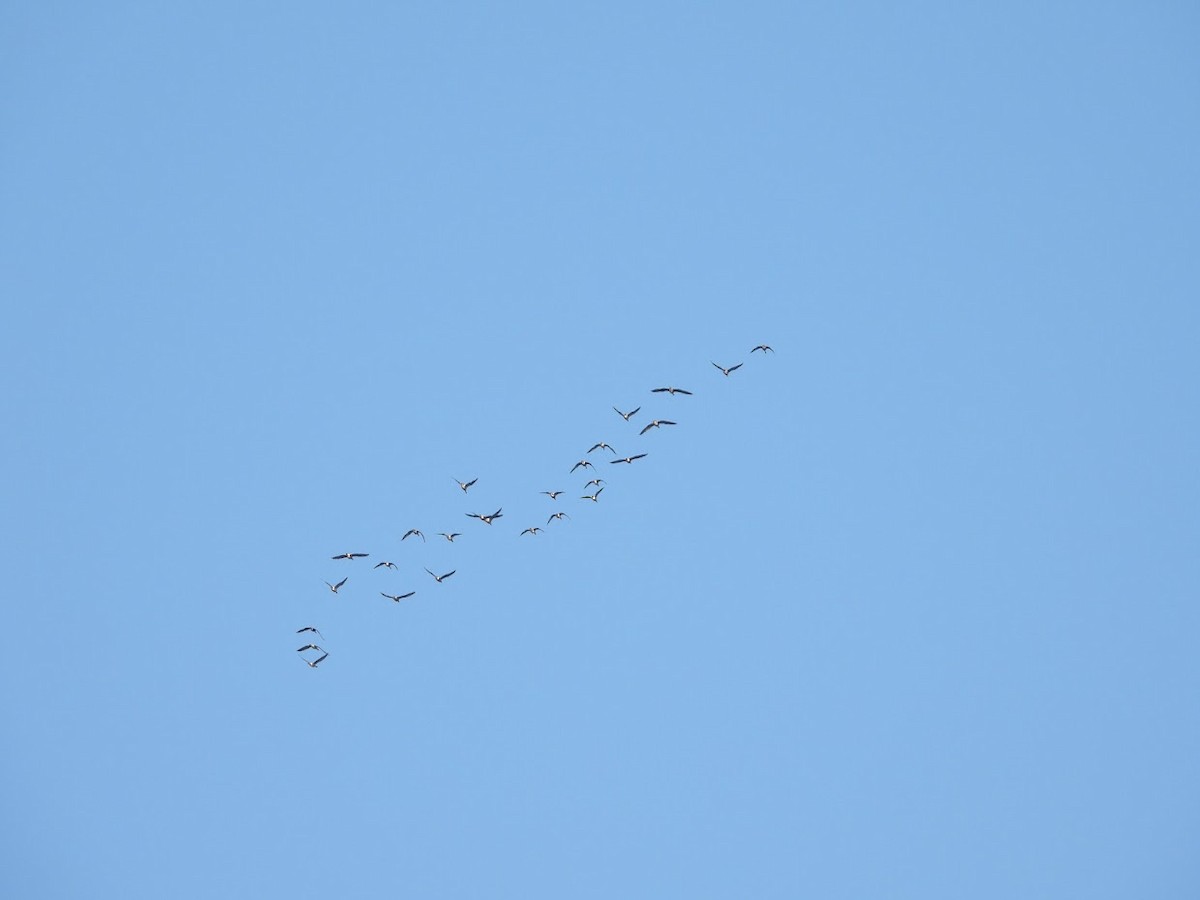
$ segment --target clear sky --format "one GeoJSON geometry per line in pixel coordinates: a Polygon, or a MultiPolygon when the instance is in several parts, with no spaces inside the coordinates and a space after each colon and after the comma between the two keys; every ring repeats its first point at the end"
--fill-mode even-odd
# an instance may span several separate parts
{"type": "Polygon", "coordinates": [[[1200,15],[1192,3],[416,3],[47,2],[0,6],[0,261],[5,618],[0,759],[0,895],[9,898],[961,898],[1200,897],[1200,466],[1200,15]],[[620,466],[592,452],[605,491],[591,504],[573,466],[599,440],[645,458],[620,466]],[[307,624],[330,656],[314,671],[301,662],[307,624]],[[504,508],[491,527],[466,517],[504,508]],[[653,417],[679,423],[639,435],[653,417]]]}

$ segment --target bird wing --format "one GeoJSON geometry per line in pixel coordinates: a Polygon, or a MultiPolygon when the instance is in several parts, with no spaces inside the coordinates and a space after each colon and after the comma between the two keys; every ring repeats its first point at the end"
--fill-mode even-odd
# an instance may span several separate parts
{"type": "Polygon", "coordinates": [[[345,584],[348,579],[348,575],[347,577],[342,579],[335,587],[335,589],[340,587],[345,584]]]}
{"type": "Polygon", "coordinates": [[[310,664],[314,668],[320,664],[329,654],[327,652],[319,658],[310,664]]]}
{"type": "Polygon", "coordinates": [[[729,370],[729,372],[735,371],[743,365],[744,364],[740,363],[731,367],[729,370]]]}

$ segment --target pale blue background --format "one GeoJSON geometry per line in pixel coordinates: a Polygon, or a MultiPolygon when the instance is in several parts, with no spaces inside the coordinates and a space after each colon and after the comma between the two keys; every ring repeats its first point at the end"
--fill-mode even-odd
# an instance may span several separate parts
{"type": "Polygon", "coordinates": [[[5,590],[0,895],[13,898],[1104,898],[1200,896],[1199,563],[1200,16],[1194,3],[801,4],[797,3],[10,3],[0,8],[0,262],[5,590]],[[599,439],[648,458],[599,473],[611,483],[594,506],[566,470],[599,439]],[[314,673],[298,662],[296,627],[320,626],[331,657],[314,673]],[[549,488],[574,518],[533,539],[516,534],[550,515],[549,488]],[[671,400],[647,392],[670,382],[696,391],[671,400]],[[651,414],[681,423],[637,438],[651,414]],[[492,529],[463,516],[505,507],[492,529]],[[430,544],[398,543],[409,526],[429,532],[430,544]],[[330,562],[347,549],[371,552],[370,561],[330,562]],[[610,408],[645,407],[627,427],[610,408]],[[459,572],[439,587],[421,568],[459,572]],[[709,363],[746,365],[726,381],[709,363]],[[480,477],[466,499],[451,480],[480,477]],[[418,590],[400,607],[378,595],[418,590]],[[337,598],[321,584],[350,575],[337,598]]]}

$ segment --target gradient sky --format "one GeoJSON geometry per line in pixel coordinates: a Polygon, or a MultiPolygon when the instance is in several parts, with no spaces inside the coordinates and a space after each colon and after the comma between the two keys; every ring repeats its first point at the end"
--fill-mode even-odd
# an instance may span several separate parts
{"type": "Polygon", "coordinates": [[[1197,897],[1200,836],[1200,474],[1200,14],[1188,3],[910,4],[14,2],[0,7],[0,272],[6,603],[0,758],[0,896],[15,898],[935,898],[1197,897]],[[647,457],[628,467],[597,462],[606,490],[593,505],[570,467],[598,440],[647,457]],[[298,627],[314,624],[330,657],[314,672],[300,663],[298,627]],[[504,507],[492,527],[464,517],[504,507]],[[637,434],[653,416],[679,425],[637,434]],[[695,396],[650,394],[671,383],[695,396]]]}

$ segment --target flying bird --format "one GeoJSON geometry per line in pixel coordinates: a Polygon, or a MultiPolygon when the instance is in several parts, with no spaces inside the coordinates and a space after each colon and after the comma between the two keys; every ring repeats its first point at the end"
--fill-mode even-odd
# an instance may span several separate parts
{"type": "Polygon", "coordinates": [[[549,496],[552,500],[556,500],[557,497],[563,493],[563,491],[542,491],[541,493],[549,496]]]}
{"type": "Polygon", "coordinates": [[[627,422],[634,415],[640,410],[640,406],[631,411],[627,413],[621,411],[614,406],[613,409],[627,422]]]}
{"type": "Polygon", "coordinates": [[[421,531],[417,529],[410,529],[405,533],[401,539],[402,541],[406,539],[410,536],[416,535],[421,537],[423,542],[425,542],[425,537],[421,531]]]}
{"type": "Polygon", "coordinates": [[[336,594],[341,587],[345,584],[348,578],[344,578],[335,585],[328,582],[325,582],[332,592],[336,594]]]}
{"type": "Polygon", "coordinates": [[[594,502],[598,502],[598,495],[605,489],[601,486],[594,494],[581,496],[580,499],[590,500],[594,502]]]}
{"type": "Polygon", "coordinates": [[[585,489],[590,486],[599,486],[606,483],[603,479],[596,478],[591,480],[584,485],[585,489]]]}
{"type": "Polygon", "coordinates": [[[309,661],[301,658],[309,667],[314,669],[329,655],[326,651],[323,655],[314,661],[309,661]]]}
{"type": "Polygon", "coordinates": [[[630,464],[635,460],[645,457],[647,453],[643,453],[619,459],[613,460],[612,459],[611,464],[624,463],[628,463],[630,464]]]}
{"type": "Polygon", "coordinates": [[[323,640],[323,634],[322,636],[318,629],[312,626],[307,626],[296,631],[297,634],[309,632],[316,633],[323,640]]]}
{"type": "Polygon", "coordinates": [[[672,395],[679,394],[688,395],[692,395],[692,392],[674,387],[663,387],[654,389],[650,392],[666,392],[672,395]]]}
{"type": "Polygon", "coordinates": [[[742,363],[726,368],[714,362],[712,364],[717,368],[727,377],[734,371],[735,371],[743,365],[742,363]]]}
{"type": "Polygon", "coordinates": [[[451,571],[440,576],[425,568],[425,569],[434,579],[434,580],[440,584],[443,580],[455,574],[456,570],[451,570],[451,571]]]}
{"type": "Polygon", "coordinates": [[[655,419],[642,429],[639,435],[644,434],[653,428],[657,428],[663,425],[673,426],[677,424],[676,422],[668,420],[661,420],[655,419]]]}
{"type": "Polygon", "coordinates": [[[590,453],[597,449],[608,449],[615,455],[616,451],[611,446],[604,442],[598,442],[587,451],[590,455],[590,453]]]}
{"type": "Polygon", "coordinates": [[[445,537],[448,541],[453,542],[456,537],[461,536],[461,533],[437,533],[441,536],[445,537]]]}
{"type": "Polygon", "coordinates": [[[454,479],[456,483],[465,494],[471,486],[477,482],[478,477],[467,482],[461,482],[456,479],[454,479]]]}
{"type": "Polygon", "coordinates": [[[397,568],[397,566],[395,563],[388,561],[383,561],[377,564],[372,568],[376,569],[380,567],[386,567],[393,570],[397,568]]]}
{"type": "Polygon", "coordinates": [[[336,560],[342,559],[351,560],[357,558],[364,558],[370,555],[366,553],[350,553],[349,552],[333,556],[331,559],[336,560]]]}
{"type": "Polygon", "coordinates": [[[543,529],[535,526],[536,527],[530,527],[523,530],[520,535],[528,534],[535,535],[535,536],[543,531],[543,529]]]}
{"type": "Polygon", "coordinates": [[[403,600],[415,595],[415,591],[400,595],[391,595],[381,592],[382,596],[396,602],[403,600]]]}
{"type": "Polygon", "coordinates": [[[472,513],[468,513],[465,515],[478,519],[486,524],[490,525],[496,519],[502,517],[501,513],[501,509],[490,515],[483,515],[472,513]]]}
{"type": "Polygon", "coordinates": [[[769,346],[764,344],[760,344],[752,349],[750,352],[761,351],[765,353],[769,351],[769,352],[774,353],[774,349],[769,346]]]}
{"type": "Polygon", "coordinates": [[[570,472],[573,473],[576,469],[581,467],[588,468],[595,468],[589,461],[585,460],[580,460],[571,468],[570,472]]]}
{"type": "Polygon", "coordinates": [[[556,519],[571,518],[564,512],[558,512],[551,515],[547,521],[547,524],[556,519]]]}
{"type": "Polygon", "coordinates": [[[322,648],[315,644],[310,643],[302,647],[297,649],[297,652],[303,652],[309,650],[316,650],[324,652],[322,648]]]}

